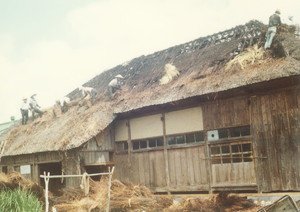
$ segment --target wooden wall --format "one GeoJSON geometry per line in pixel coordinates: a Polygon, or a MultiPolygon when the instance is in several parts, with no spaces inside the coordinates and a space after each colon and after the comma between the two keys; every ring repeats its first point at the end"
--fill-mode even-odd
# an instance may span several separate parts
{"type": "Polygon", "coordinates": [[[255,156],[257,157],[256,162],[256,171],[259,184],[259,190],[264,192],[277,191],[300,190],[300,117],[300,89],[298,88],[291,89],[272,94],[266,95],[255,96],[251,98],[251,120],[252,132],[255,156]]]}
{"type": "Polygon", "coordinates": [[[149,152],[132,153],[129,159],[127,154],[120,154],[116,155],[115,159],[116,169],[117,178],[125,182],[145,185],[151,188],[160,187],[166,187],[166,178],[164,158],[164,151],[147,151],[149,152]]]}
{"type": "MultiPolygon", "coordinates": [[[[141,152],[130,151],[130,154],[116,154],[115,159],[117,178],[123,181],[146,185],[154,190],[159,191],[208,191],[215,186],[233,186],[231,185],[243,186],[256,185],[256,178],[254,170],[254,162],[233,163],[229,165],[225,164],[211,165],[210,154],[210,146],[216,144],[208,142],[206,137],[204,142],[193,146],[189,145],[183,146],[166,146],[164,150],[139,151],[141,152]]],[[[201,110],[199,117],[193,116],[198,129],[204,130],[204,134],[208,130],[230,127],[250,125],[249,101],[247,97],[241,97],[222,100],[212,101],[190,109],[186,109],[182,111],[201,110]]],[[[171,112],[180,115],[182,110],[171,112]]],[[[188,119],[180,124],[188,123],[191,124],[188,119]]],[[[168,128],[168,121],[166,118],[166,128],[168,128]]]]}
{"type": "Polygon", "coordinates": [[[80,148],[79,149],[79,155],[82,161],[80,162],[84,165],[93,165],[109,163],[111,162],[110,154],[109,153],[114,151],[114,147],[113,142],[111,128],[109,127],[105,129],[105,130],[98,134],[87,142],[80,148]]]}
{"type": "Polygon", "coordinates": [[[24,155],[19,155],[11,157],[2,157],[0,166],[5,166],[8,168],[8,172],[16,171],[20,171],[20,169],[16,167],[18,167],[24,165],[31,165],[31,176],[27,176],[29,178],[35,182],[39,183],[40,181],[38,165],[40,163],[45,163],[58,162],[62,160],[62,154],[58,152],[48,152],[46,153],[40,153],[24,155]]]}
{"type": "MultiPolygon", "coordinates": [[[[49,152],[39,153],[24,155],[20,155],[9,157],[1,157],[0,170],[1,171],[3,167],[7,167],[8,172],[15,171],[20,171],[19,166],[24,165],[31,165],[31,174],[30,178],[34,181],[38,183],[40,182],[39,164],[56,163],[61,163],[61,170],[56,173],[71,174],[81,174],[83,170],[81,166],[92,164],[103,164],[111,162],[111,160],[109,152],[112,152],[114,148],[112,143],[110,127],[108,128],[91,139],[82,147],[67,151],[61,152],[49,152]]],[[[80,178],[65,178],[65,185],[68,187],[75,187],[79,186],[80,182],[80,178]]]]}
{"type": "Polygon", "coordinates": [[[196,147],[178,148],[168,150],[168,169],[170,180],[170,186],[167,188],[167,181],[165,161],[164,150],[157,151],[137,152],[132,152],[130,157],[128,154],[116,154],[115,159],[117,178],[125,182],[145,185],[158,192],[167,191],[183,191],[202,190],[209,191],[208,181],[209,182],[205,157],[205,149],[204,144],[196,147]]]}
{"type": "MultiPolygon", "coordinates": [[[[81,171],[80,163],[79,150],[78,149],[74,149],[67,152],[65,152],[63,161],[62,162],[62,172],[66,175],[71,175],[82,174],[81,171]]],[[[66,183],[66,187],[78,187],[80,184],[81,178],[77,177],[73,178],[65,178],[66,183]]]]}
{"type": "Polygon", "coordinates": [[[237,98],[234,98],[222,100],[217,100],[207,103],[203,105],[203,113],[204,129],[207,130],[237,126],[249,125],[250,123],[249,102],[247,97],[241,97],[237,98]]]}
{"type": "Polygon", "coordinates": [[[253,162],[246,162],[248,163],[218,164],[213,164],[212,167],[212,185],[217,188],[226,187],[245,187],[247,188],[251,186],[256,186],[257,182],[256,181],[256,177],[255,173],[254,164],[253,162]]]}
{"type": "Polygon", "coordinates": [[[129,119],[127,126],[123,120],[116,124],[116,136],[118,140],[122,137],[122,139],[129,141],[129,152],[115,154],[114,160],[116,167],[117,178],[122,181],[145,185],[158,192],[172,191],[209,190],[209,178],[207,174],[208,170],[206,156],[206,148],[203,142],[199,142],[180,147],[176,146],[167,147],[167,136],[176,134],[203,131],[202,110],[200,106],[171,112],[160,113],[153,115],[129,119]],[[132,151],[130,143],[135,138],[145,138],[159,136],[164,139],[164,145],[157,148],[141,149],[132,151]],[[153,135],[151,129],[151,123],[156,124],[153,135]],[[140,123],[135,125],[135,122],[140,123]],[[137,135],[137,131],[140,133],[137,135]]]}
{"type": "Polygon", "coordinates": [[[208,168],[206,162],[206,158],[205,145],[201,145],[195,147],[181,148],[168,150],[169,176],[170,174],[170,186],[171,190],[176,191],[176,190],[181,191],[188,190],[186,191],[193,190],[200,190],[209,191],[209,181],[208,168]]]}
{"type": "MultiPolygon", "coordinates": [[[[250,125],[250,103],[248,97],[244,96],[245,97],[240,97],[222,100],[218,100],[209,102],[203,105],[204,129],[209,130],[224,128],[250,125]]],[[[211,173],[211,187],[217,189],[224,188],[229,187],[227,188],[240,187],[246,190],[251,186],[256,188],[256,183],[255,166],[254,162],[224,163],[226,164],[212,164],[212,160],[208,160],[210,165],[211,173]]],[[[214,142],[207,142],[208,149],[216,143],[214,142]]],[[[234,143],[243,143],[243,141],[234,140],[234,143]]],[[[232,142],[229,140],[227,141],[223,141],[224,144],[232,142]]],[[[250,143],[252,138],[249,138],[250,143]]]]}
{"type": "MultiPolygon", "coordinates": [[[[40,174],[39,169],[39,164],[61,163],[62,167],[61,171],[57,170],[61,175],[61,172],[65,174],[80,174],[80,160],[78,152],[78,149],[66,152],[48,152],[32,154],[25,155],[21,155],[10,157],[2,157],[0,166],[7,166],[9,172],[16,171],[21,171],[17,167],[23,165],[31,165],[31,178],[34,182],[41,183],[40,174]]],[[[67,187],[75,187],[79,186],[80,179],[76,178],[66,178],[65,181],[67,187]]]]}
{"type": "MultiPolygon", "coordinates": [[[[252,143],[253,157],[253,162],[224,164],[212,164],[210,153],[210,147],[224,141],[217,141],[209,142],[206,137],[204,142],[195,145],[179,146],[166,146],[156,149],[132,151],[124,153],[116,153],[114,159],[117,178],[122,181],[145,185],[156,191],[208,191],[217,186],[229,187],[233,185],[257,185],[260,192],[283,191],[300,191],[300,108],[300,86],[284,90],[272,91],[264,94],[244,96],[221,100],[216,100],[199,104],[202,109],[204,134],[210,130],[241,126],[251,126],[251,135],[246,141],[252,143]]],[[[80,166],[83,158],[87,163],[112,162],[112,158],[103,156],[109,152],[114,151],[114,145],[112,137],[96,137],[81,148],[66,152],[39,153],[35,154],[10,157],[3,157],[0,166],[8,166],[8,170],[17,165],[33,164],[34,180],[38,181],[38,163],[61,162],[64,174],[80,174],[80,166]]],[[[79,178],[67,181],[67,186],[79,186],[79,178]]],[[[161,120],[163,124],[163,114],[167,112],[163,111],[161,120]]],[[[244,142],[244,140],[235,140],[234,142],[244,142]]]]}

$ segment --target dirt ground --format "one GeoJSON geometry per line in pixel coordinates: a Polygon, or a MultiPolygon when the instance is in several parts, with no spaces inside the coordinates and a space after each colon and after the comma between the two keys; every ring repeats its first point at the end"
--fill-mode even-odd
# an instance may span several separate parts
{"type": "MultiPolygon", "coordinates": [[[[141,185],[125,184],[117,180],[112,180],[110,207],[111,211],[120,212],[130,211],[131,212],[157,212],[161,211],[168,212],[196,211],[203,212],[219,212],[246,211],[251,212],[257,211],[259,207],[245,197],[229,193],[223,193],[211,195],[208,199],[188,198],[183,198],[179,201],[174,201],[174,198],[170,196],[167,197],[153,194],[147,187],[141,185]]],[[[80,190],[65,190],[64,196],[52,198],[52,204],[59,212],[76,211],[105,211],[107,206],[107,178],[102,178],[100,182],[96,182],[90,179],[90,188],[89,193],[86,197],[80,190]]]]}
{"type": "MultiPolygon", "coordinates": [[[[179,199],[179,195],[171,196],[156,195],[148,188],[141,185],[125,184],[117,180],[113,180],[111,187],[110,211],[115,212],[158,212],[162,211],[167,212],[188,212],[192,211],[205,212],[252,212],[257,211],[260,207],[256,205],[245,197],[230,193],[222,193],[210,195],[210,197],[206,199],[196,198],[197,197],[181,198],[178,202],[173,199],[179,199]]],[[[53,196],[50,192],[49,196],[50,208],[54,207],[57,212],[96,212],[105,211],[107,207],[108,185],[108,180],[106,177],[102,177],[100,181],[94,181],[89,178],[89,188],[87,196],[81,188],[64,189],[61,196],[53,196]]],[[[29,191],[35,194],[43,204],[45,204],[44,191],[42,187],[25,178],[17,172],[12,173],[7,175],[3,173],[0,173],[0,192],[9,189],[14,189],[20,187],[29,191]]]]}

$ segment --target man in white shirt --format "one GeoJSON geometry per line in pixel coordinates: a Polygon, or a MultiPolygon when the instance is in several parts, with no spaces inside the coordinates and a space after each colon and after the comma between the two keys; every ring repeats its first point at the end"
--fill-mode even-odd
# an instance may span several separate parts
{"type": "Polygon", "coordinates": [[[68,109],[68,103],[70,102],[70,98],[65,96],[65,97],[62,98],[57,100],[56,103],[60,108],[62,113],[66,112],[68,109]]]}
{"type": "Polygon", "coordinates": [[[22,125],[26,125],[28,120],[28,111],[30,107],[29,106],[28,101],[27,103],[27,98],[24,97],[22,100],[23,100],[23,102],[20,108],[21,113],[22,117],[22,125]]]}
{"type": "Polygon", "coordinates": [[[95,89],[91,87],[86,87],[80,86],[79,88],[79,92],[80,90],[82,94],[82,98],[84,98],[88,96],[91,98],[91,103],[93,104],[95,100],[96,95],[97,97],[97,93],[96,89],[95,89]]]}
{"type": "Polygon", "coordinates": [[[38,113],[40,118],[41,116],[42,118],[43,112],[39,109],[40,107],[37,102],[35,98],[36,94],[33,94],[30,99],[30,102],[29,103],[32,114],[32,118],[34,121],[35,117],[35,113],[38,113]]]}
{"type": "Polygon", "coordinates": [[[117,91],[117,90],[121,90],[122,80],[123,79],[124,79],[122,75],[118,74],[119,75],[116,75],[114,79],[110,81],[109,85],[108,83],[110,93],[111,95],[117,91]]]}
{"type": "Polygon", "coordinates": [[[295,27],[295,34],[296,38],[300,38],[300,28],[299,23],[298,23],[295,21],[293,16],[289,16],[287,22],[288,25],[291,25],[295,27]]]}

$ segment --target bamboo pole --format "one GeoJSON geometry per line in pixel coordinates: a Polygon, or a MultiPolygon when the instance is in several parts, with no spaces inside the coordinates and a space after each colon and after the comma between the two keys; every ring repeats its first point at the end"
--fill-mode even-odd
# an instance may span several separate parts
{"type": "Polygon", "coordinates": [[[110,170],[110,166],[109,169],[109,174],[110,172],[109,176],[108,191],[107,205],[106,212],[109,212],[110,206],[110,197],[111,183],[111,179],[114,172],[114,168],[116,167],[113,167],[111,173],[110,170]]]}
{"type": "MultiPolygon", "coordinates": [[[[49,208],[48,191],[48,186],[50,178],[59,178],[76,177],[81,177],[84,175],[54,175],[50,176],[50,172],[47,173],[47,176],[45,171],[44,174],[45,175],[40,175],[41,178],[44,178],[45,184],[45,204],[46,204],[45,208],[45,212],[49,212],[49,208]]],[[[110,173],[110,169],[108,173],[97,173],[85,175],[86,176],[94,176],[105,175],[109,175],[108,192],[108,200],[106,212],[109,212],[110,206],[110,197],[111,179],[114,172],[114,168],[116,167],[113,167],[111,172],[110,173]]]]}
{"type": "MultiPolygon", "coordinates": [[[[84,175],[53,175],[51,176],[47,176],[49,178],[60,178],[75,177],[81,177],[84,175]]],[[[108,175],[111,173],[95,173],[93,174],[89,174],[86,176],[95,176],[104,175],[108,175]]],[[[45,176],[46,175],[40,175],[41,178],[44,178],[45,176]]]]}
{"type": "Polygon", "coordinates": [[[46,172],[44,172],[45,189],[45,202],[46,206],[45,208],[45,212],[48,212],[49,210],[49,205],[48,192],[48,188],[49,180],[50,172],[47,173],[47,177],[46,174],[46,172]]]}

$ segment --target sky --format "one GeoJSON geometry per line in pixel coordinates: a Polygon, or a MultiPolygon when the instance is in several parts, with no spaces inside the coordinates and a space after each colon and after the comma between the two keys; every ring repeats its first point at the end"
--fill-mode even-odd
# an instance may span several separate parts
{"type": "Polygon", "coordinates": [[[288,16],[293,15],[295,21],[299,23],[300,0],[162,0],[25,0],[0,0],[0,100],[1,104],[0,113],[0,123],[11,121],[10,117],[15,116],[18,120],[21,116],[20,109],[23,97],[29,97],[33,94],[37,94],[37,99],[42,108],[54,105],[56,99],[59,99],[100,73],[139,56],[146,55],[205,36],[226,30],[249,21],[255,19],[267,24],[269,16],[277,9],[281,10],[282,21],[286,21],[288,16]]]}

